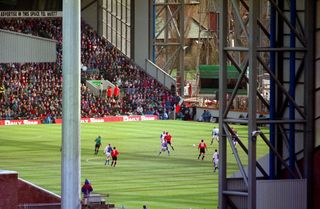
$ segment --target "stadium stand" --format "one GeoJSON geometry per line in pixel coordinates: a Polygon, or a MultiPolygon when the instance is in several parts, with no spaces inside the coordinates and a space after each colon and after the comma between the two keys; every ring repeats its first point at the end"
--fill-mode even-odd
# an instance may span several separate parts
{"type": "MultiPolygon", "coordinates": [[[[169,113],[173,108],[174,98],[167,89],[146,73],[105,39],[99,36],[89,25],[82,21],[81,24],[82,31],[81,44],[81,61],[82,65],[81,72],[81,117],[103,117],[111,115],[124,115],[149,114],[161,116],[165,111],[169,113]],[[103,91],[103,95],[95,96],[85,84],[87,80],[103,80],[105,79],[118,85],[121,91],[119,99],[114,97],[108,98],[103,91]]],[[[12,120],[15,119],[40,119],[45,123],[51,123],[57,118],[61,118],[62,114],[62,33],[61,18],[28,18],[24,19],[10,18],[2,18],[0,21],[0,28],[6,30],[14,31],[57,40],[57,59],[56,63],[22,63],[0,64],[0,83],[4,88],[3,96],[0,97],[0,119],[12,120]]]]}

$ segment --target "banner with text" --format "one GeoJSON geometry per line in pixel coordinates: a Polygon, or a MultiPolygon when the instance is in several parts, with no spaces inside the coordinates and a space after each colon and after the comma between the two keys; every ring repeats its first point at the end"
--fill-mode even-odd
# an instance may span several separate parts
{"type": "Polygon", "coordinates": [[[36,125],[41,124],[41,120],[0,120],[0,125],[6,125],[4,126],[15,125],[36,125]]]}
{"type": "MultiPolygon", "coordinates": [[[[145,115],[139,116],[141,115],[136,115],[134,116],[113,116],[101,118],[81,118],[81,123],[93,123],[110,122],[123,122],[138,121],[155,120],[159,119],[158,118],[158,116],[150,115],[145,115]]],[[[62,123],[62,119],[57,119],[56,118],[55,123],[60,124],[62,123]]]]}
{"type": "MultiPolygon", "coordinates": [[[[133,116],[113,116],[101,118],[81,118],[81,123],[94,123],[113,122],[124,122],[139,121],[154,120],[158,120],[158,116],[152,115],[145,115],[139,116],[141,115],[137,115],[133,116]]],[[[42,124],[40,120],[0,120],[0,126],[17,125],[33,125],[42,124]]],[[[62,119],[56,119],[55,122],[57,124],[62,124],[62,119]]]]}
{"type": "Polygon", "coordinates": [[[62,11],[0,11],[0,17],[12,18],[16,17],[29,18],[41,17],[39,18],[46,17],[62,17],[62,11]]]}

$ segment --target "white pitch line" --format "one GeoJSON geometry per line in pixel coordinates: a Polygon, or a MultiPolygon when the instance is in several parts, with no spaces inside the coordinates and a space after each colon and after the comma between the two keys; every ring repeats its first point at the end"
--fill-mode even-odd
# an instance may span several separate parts
{"type": "Polygon", "coordinates": [[[86,162],[92,164],[103,164],[104,162],[103,158],[99,157],[96,157],[92,158],[86,158],[86,162]],[[96,162],[92,161],[95,160],[96,160],[96,162]]]}

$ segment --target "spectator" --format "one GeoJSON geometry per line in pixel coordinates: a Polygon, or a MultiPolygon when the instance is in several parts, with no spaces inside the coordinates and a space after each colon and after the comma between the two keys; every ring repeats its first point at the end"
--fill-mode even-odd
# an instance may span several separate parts
{"type": "Polygon", "coordinates": [[[112,96],[112,87],[110,86],[108,86],[107,91],[107,97],[109,100],[112,96]]]}
{"type": "Polygon", "coordinates": [[[168,120],[169,118],[167,111],[164,111],[163,114],[162,119],[164,120],[168,120]]]}
{"type": "Polygon", "coordinates": [[[207,110],[204,110],[203,114],[201,116],[204,122],[210,122],[211,117],[211,113],[207,110]]]}
{"type": "Polygon", "coordinates": [[[173,84],[171,84],[171,86],[170,91],[172,96],[176,96],[176,86],[173,84]]]}
{"type": "MultiPolygon", "coordinates": [[[[104,37],[99,37],[95,31],[82,21],[81,26],[82,30],[81,35],[81,62],[83,67],[81,73],[81,117],[104,117],[108,115],[123,114],[129,114],[136,110],[139,104],[143,109],[142,114],[149,113],[158,114],[159,110],[165,108],[170,111],[173,106],[173,95],[155,80],[142,71],[128,58],[115,48],[104,37]],[[85,85],[85,80],[98,80],[105,78],[116,84],[119,90],[114,92],[114,96],[115,100],[96,96],[85,85]],[[120,99],[120,88],[125,90],[124,97],[120,99]]],[[[50,63],[0,64],[0,82],[6,90],[0,97],[0,111],[2,118],[13,119],[40,119],[48,121],[62,117],[62,33],[61,18],[51,18],[39,19],[35,18],[21,19],[17,22],[15,18],[4,18],[0,20],[0,28],[13,31],[31,34],[57,40],[57,63],[50,63]]]]}
{"type": "Polygon", "coordinates": [[[88,199],[90,195],[90,194],[93,190],[93,189],[88,179],[85,179],[85,182],[81,189],[83,196],[83,204],[86,205],[88,204],[88,199]]]}
{"type": "Polygon", "coordinates": [[[114,88],[114,96],[115,100],[118,100],[119,98],[120,90],[118,86],[117,87],[117,83],[114,88]]]}
{"type": "Polygon", "coordinates": [[[192,108],[192,115],[191,119],[194,120],[195,120],[195,117],[197,113],[197,109],[195,105],[193,105],[192,108]]]}
{"type": "Polygon", "coordinates": [[[4,94],[5,90],[4,86],[1,84],[0,85],[0,101],[4,98],[4,94]]]}
{"type": "Polygon", "coordinates": [[[138,106],[136,111],[138,115],[142,115],[143,113],[143,109],[141,105],[138,106]]]}

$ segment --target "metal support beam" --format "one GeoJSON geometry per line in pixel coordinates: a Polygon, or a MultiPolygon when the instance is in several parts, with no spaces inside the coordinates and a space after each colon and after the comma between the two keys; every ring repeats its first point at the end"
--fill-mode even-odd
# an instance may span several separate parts
{"type": "Polygon", "coordinates": [[[248,63],[246,60],[245,64],[246,63],[244,67],[243,68],[242,70],[241,68],[241,72],[238,79],[237,78],[237,82],[233,90],[225,111],[224,116],[225,117],[227,117],[227,115],[231,107],[233,101],[236,95],[242,80],[243,80],[246,73],[247,71],[248,63]]]}
{"type": "Polygon", "coordinates": [[[316,1],[310,0],[305,0],[305,12],[306,10],[305,22],[304,24],[306,29],[307,49],[305,65],[305,72],[304,81],[305,85],[304,94],[304,100],[305,104],[309,104],[305,107],[306,115],[306,123],[304,127],[304,171],[303,175],[307,180],[307,208],[314,208],[314,202],[312,193],[313,189],[313,151],[315,144],[315,93],[315,37],[316,19],[316,8],[318,8],[316,5],[316,1]]]}
{"type": "Polygon", "coordinates": [[[184,67],[185,47],[184,22],[185,18],[184,13],[184,9],[185,5],[195,5],[192,3],[187,3],[183,0],[176,1],[174,0],[166,0],[160,3],[154,0],[149,0],[150,4],[153,9],[153,15],[151,16],[153,21],[153,34],[150,48],[152,51],[153,62],[169,74],[171,74],[173,69],[178,69],[176,76],[177,85],[180,84],[179,89],[177,86],[177,91],[180,96],[184,97],[184,67]],[[155,18],[162,18],[163,25],[160,29],[156,31],[155,22],[155,18]],[[163,41],[159,38],[162,33],[163,35],[163,41]],[[159,62],[159,59],[163,59],[165,62],[159,62]]]}
{"type": "MultiPolygon", "coordinates": [[[[264,8],[265,1],[253,0],[233,0],[229,1],[220,1],[221,10],[220,23],[220,46],[219,50],[221,70],[219,75],[220,89],[219,105],[220,111],[219,123],[225,130],[221,129],[221,140],[228,138],[230,141],[230,133],[233,137],[234,133],[229,124],[248,124],[248,146],[246,147],[239,137],[236,137],[237,142],[248,156],[248,199],[244,198],[247,202],[247,208],[251,209],[256,208],[256,170],[259,169],[265,177],[275,179],[282,176],[283,168],[295,178],[301,178],[302,176],[296,162],[292,163],[291,169],[288,164],[288,150],[294,145],[288,145],[290,133],[292,138],[300,137],[302,132],[306,135],[303,129],[308,121],[307,109],[308,101],[300,101],[301,96],[296,94],[301,91],[308,95],[312,94],[312,87],[306,87],[314,80],[314,73],[306,79],[306,65],[307,59],[305,55],[309,52],[311,45],[308,45],[310,38],[305,37],[307,23],[301,24],[300,18],[306,20],[304,16],[311,7],[311,0],[309,0],[309,7],[303,8],[299,2],[299,8],[295,8],[293,1],[273,0],[269,1],[271,7],[269,16],[260,10],[264,8]],[[269,176],[257,162],[256,155],[256,143],[257,135],[252,133],[258,130],[257,124],[268,124],[270,128],[270,140],[265,137],[269,134],[260,134],[270,151],[270,165],[269,176]],[[247,81],[249,90],[248,101],[248,119],[228,118],[230,107],[237,94],[240,81],[247,81]],[[226,73],[226,66],[229,61],[238,71],[240,76],[226,105],[226,91],[225,87],[226,73]],[[258,88],[258,83],[263,81],[258,76],[260,69],[264,69],[263,76],[268,75],[270,79],[271,90],[270,101],[258,88]],[[238,41],[236,46],[227,42],[228,38],[234,31],[227,31],[228,23],[231,22],[231,18],[235,18],[234,23],[238,25],[231,29],[241,32],[236,33],[239,37],[234,37],[238,41]],[[261,100],[263,107],[270,110],[270,118],[257,119],[259,100],[261,100]],[[243,20],[239,12],[242,7],[248,11],[249,18],[243,20]],[[287,35],[283,32],[287,30],[291,31],[291,46],[287,35]],[[266,27],[266,22],[265,16],[270,17],[270,27],[266,27]],[[265,36],[270,39],[263,42],[258,42],[265,36]],[[293,17],[289,18],[289,8],[293,17]],[[289,71],[291,59],[291,79],[289,71]],[[239,36],[243,32],[248,36],[239,36]],[[307,92],[303,87],[310,88],[307,92]],[[232,2],[232,7],[227,4],[232,2]],[[238,6],[240,1],[242,5],[238,6]]],[[[227,178],[219,178],[219,198],[224,198],[219,203],[219,208],[234,207],[232,201],[238,199],[232,196],[241,196],[241,191],[227,192],[226,184],[227,178]]],[[[241,162],[241,155],[234,155],[239,166],[239,170],[244,178],[244,185],[246,177],[243,173],[241,162]]],[[[226,150],[225,144],[219,145],[221,155],[226,150]]],[[[312,65],[313,61],[310,55],[308,69],[313,69],[312,65]]],[[[315,128],[311,126],[310,137],[315,128]]],[[[235,152],[234,146],[230,144],[231,149],[235,152]]],[[[305,143],[305,147],[313,147],[305,143]]],[[[311,27],[308,33],[312,33],[311,27]]],[[[296,153],[290,155],[295,157],[296,153]]],[[[310,116],[310,124],[312,120],[310,116]]],[[[224,165],[224,161],[220,166],[224,165]]]]}
{"type": "Polygon", "coordinates": [[[276,3],[275,0],[269,0],[272,5],[274,6],[277,11],[277,12],[279,15],[287,25],[290,29],[291,30],[292,30],[297,37],[301,44],[304,46],[306,45],[305,42],[306,42],[304,38],[290,22],[290,20],[288,20],[288,19],[283,13],[276,3]]]}
{"type": "Polygon", "coordinates": [[[84,11],[85,10],[92,5],[98,1],[96,0],[94,0],[92,1],[86,5],[82,8],[81,7],[81,11],[84,11]]]}
{"type": "Polygon", "coordinates": [[[62,141],[62,172],[61,179],[62,209],[81,209],[80,198],[80,51],[81,32],[80,17],[80,1],[74,0],[63,1],[63,65],[62,69],[63,77],[63,96],[62,101],[63,108],[62,141]]]}
{"type": "MultiPolygon", "coordinates": [[[[267,123],[274,124],[289,124],[294,123],[299,124],[299,123],[303,124],[306,123],[306,120],[280,120],[282,119],[276,120],[258,120],[257,118],[256,123],[259,124],[269,124],[267,123]]],[[[241,119],[229,118],[225,118],[225,120],[223,121],[230,123],[247,124],[249,123],[247,119],[241,119]]]]}
{"type": "Polygon", "coordinates": [[[234,10],[234,12],[238,21],[238,22],[240,25],[242,29],[245,34],[246,38],[248,38],[248,34],[247,29],[244,23],[240,14],[239,7],[240,9],[238,2],[234,0],[230,0],[232,1],[232,5],[234,10]]]}
{"type": "MultiPolygon", "coordinates": [[[[304,56],[300,63],[296,73],[295,80],[295,84],[297,84],[301,78],[304,71],[305,65],[305,58],[304,56]]],[[[288,105],[288,98],[286,97],[282,104],[283,105],[278,108],[278,114],[279,116],[283,116],[284,113],[286,108],[288,105]]],[[[297,89],[297,86],[296,87],[297,89]]]]}
{"type": "MultiPolygon", "coordinates": [[[[239,65],[235,60],[230,54],[230,53],[227,52],[227,56],[228,58],[234,66],[235,66],[239,73],[243,72],[242,71],[242,70],[239,65]]],[[[268,110],[269,108],[269,103],[266,101],[258,90],[257,88],[256,93],[261,102],[265,105],[268,110]]],[[[243,66],[248,66],[249,63],[246,58],[245,61],[247,62],[244,62],[243,66]]],[[[244,76],[244,80],[249,84],[249,80],[247,76],[244,76]]]]}
{"type": "MultiPolygon", "coordinates": [[[[258,17],[258,24],[260,28],[264,33],[266,36],[266,37],[270,38],[270,36],[271,36],[269,31],[268,30],[264,25],[260,19],[258,17]]],[[[250,10],[249,11],[249,6],[247,4],[244,0],[240,0],[241,3],[244,8],[249,12],[250,10]]]]}
{"type": "MultiPolygon", "coordinates": [[[[290,53],[289,60],[290,69],[289,74],[290,79],[289,80],[289,93],[291,97],[294,101],[295,99],[295,89],[296,85],[295,81],[296,67],[296,55],[295,51],[291,51],[290,53]]],[[[295,167],[295,158],[296,160],[295,153],[295,125],[294,123],[289,125],[289,167],[292,169],[296,168],[295,167]]],[[[291,24],[295,29],[296,25],[296,0],[290,0],[290,22],[291,24]]],[[[295,115],[295,109],[294,104],[291,100],[289,103],[289,118],[290,120],[294,120],[296,116],[295,115]]],[[[296,44],[296,40],[294,31],[291,28],[290,35],[290,48],[295,48],[296,44]]]]}
{"type": "MultiPolygon", "coordinates": [[[[229,209],[239,209],[233,202],[231,198],[231,195],[225,197],[227,197],[228,206],[231,208],[229,209]]],[[[226,195],[229,193],[224,193],[226,195]]]]}
{"type": "Polygon", "coordinates": [[[168,20],[165,24],[160,30],[159,32],[158,30],[158,32],[154,38],[154,43],[155,41],[163,31],[167,28],[169,24],[174,18],[174,15],[175,17],[178,13],[179,15],[179,10],[175,10],[177,11],[173,11],[175,12],[170,16],[168,20]]]}
{"type": "Polygon", "coordinates": [[[219,47],[219,61],[220,65],[219,78],[219,133],[221,133],[219,136],[219,151],[220,155],[219,166],[219,197],[218,202],[219,200],[218,209],[227,209],[227,203],[228,203],[226,195],[222,192],[227,190],[227,181],[226,177],[227,161],[227,151],[226,147],[227,143],[226,133],[223,127],[224,123],[224,117],[223,117],[226,107],[226,99],[227,77],[227,58],[226,53],[224,49],[227,45],[228,29],[228,1],[220,0],[219,3],[221,5],[221,9],[219,19],[220,30],[219,31],[220,42],[219,47]]]}
{"type": "Polygon", "coordinates": [[[179,78],[178,78],[180,81],[180,96],[183,97],[184,97],[184,90],[185,82],[184,66],[185,48],[185,44],[184,23],[184,0],[180,0],[181,5],[180,5],[179,22],[180,40],[180,47],[179,66],[179,78]]]}
{"type": "Polygon", "coordinates": [[[291,167],[287,165],[287,164],[283,159],[282,157],[276,150],[268,140],[266,136],[262,133],[260,135],[261,137],[271,150],[272,150],[273,154],[275,154],[282,163],[283,166],[287,169],[290,174],[291,175],[296,178],[298,178],[298,177],[294,172],[291,167]]]}
{"type": "Polygon", "coordinates": [[[228,131],[228,129],[226,125],[224,125],[224,129],[227,135],[227,138],[229,142],[231,148],[234,156],[236,160],[238,166],[241,174],[244,180],[245,185],[248,187],[248,178],[246,174],[243,166],[237,151],[233,143],[231,134],[228,131]]]}
{"type": "MultiPolygon", "coordinates": [[[[277,52],[306,52],[307,49],[304,47],[295,47],[291,48],[287,47],[280,48],[274,47],[273,48],[267,47],[257,47],[257,52],[270,52],[272,51],[277,52]]],[[[225,47],[225,50],[230,51],[235,51],[248,52],[249,50],[249,48],[245,47],[225,47]]]]}
{"type": "MultiPolygon", "coordinates": [[[[236,136],[236,138],[237,142],[244,152],[248,155],[248,150],[247,148],[242,142],[236,134],[229,125],[227,125],[228,129],[228,131],[232,134],[230,135],[236,136]]],[[[257,162],[257,167],[264,177],[267,178],[268,176],[268,175],[261,165],[257,162]]]]}
{"type": "Polygon", "coordinates": [[[230,191],[223,191],[223,194],[228,195],[243,196],[248,196],[248,193],[246,192],[230,191]]]}
{"type": "Polygon", "coordinates": [[[248,121],[249,119],[248,128],[248,185],[249,183],[248,190],[248,209],[256,209],[256,136],[251,133],[257,130],[256,115],[257,110],[256,95],[257,84],[258,64],[256,59],[257,55],[258,35],[257,19],[259,10],[260,0],[249,0],[250,13],[249,14],[249,37],[248,41],[249,49],[249,92],[248,121]]]}
{"type": "Polygon", "coordinates": [[[291,102],[302,118],[305,118],[305,114],[304,113],[294,99],[284,87],[282,84],[276,77],[272,72],[270,69],[260,56],[257,56],[257,58],[260,63],[263,67],[269,74],[274,80],[278,87],[282,92],[289,100],[289,102],[291,102]]]}

